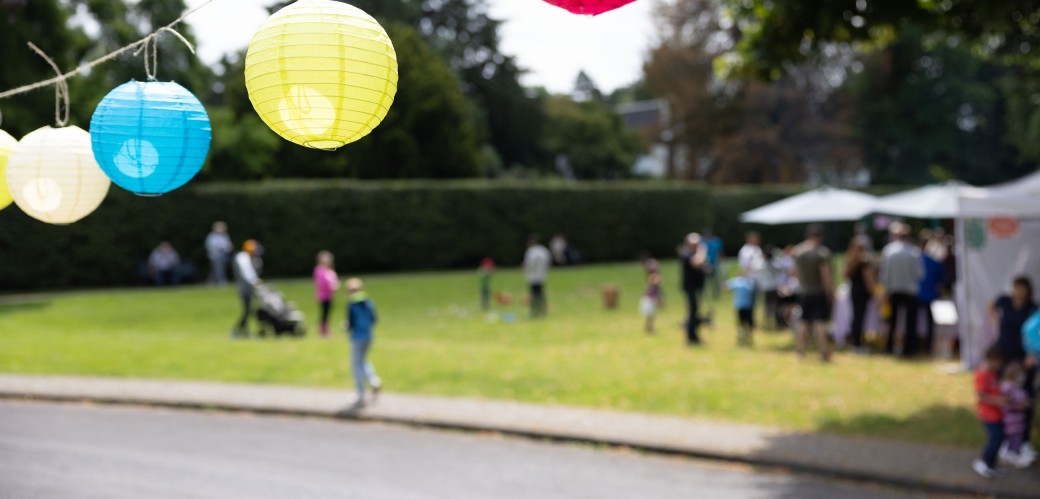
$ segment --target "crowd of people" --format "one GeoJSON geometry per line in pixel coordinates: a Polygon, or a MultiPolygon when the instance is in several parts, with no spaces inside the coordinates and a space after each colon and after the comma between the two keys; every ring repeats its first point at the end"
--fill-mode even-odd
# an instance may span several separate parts
{"type": "MultiPolygon", "coordinates": [[[[936,333],[931,304],[951,294],[956,275],[952,239],[941,230],[924,230],[914,238],[908,225],[897,220],[888,227],[889,240],[877,255],[871,237],[859,225],[844,256],[844,268],[840,279],[845,285],[843,298],[837,298],[831,253],[825,245],[822,226],[809,225],[804,242],[781,250],[773,248],[762,249],[758,233],[747,232],[744,245],[738,250],[736,276],[723,282],[733,293],[733,303],[737,316],[737,343],[742,346],[751,346],[757,300],[764,297],[765,319],[775,327],[793,326],[797,355],[805,357],[810,337],[814,339],[821,362],[831,362],[834,340],[827,327],[847,326],[850,351],[867,354],[867,331],[873,327],[884,344],[877,349],[907,359],[931,353],[936,333]],[[836,299],[850,300],[852,313],[840,318],[849,324],[831,324],[836,317],[832,314],[836,299]],[[872,313],[887,320],[875,326],[867,325],[872,313]]],[[[998,335],[975,378],[978,415],[986,431],[987,439],[981,457],[971,465],[975,472],[987,478],[998,476],[998,462],[1020,468],[1031,466],[1038,457],[1031,442],[1040,363],[1040,314],[1029,278],[1021,275],[1013,280],[1010,294],[995,297],[987,310],[998,335]]],[[[718,280],[724,272],[712,251],[709,239],[696,233],[688,235],[678,249],[682,280],[681,287],[687,298],[686,341],[692,346],[703,344],[697,328],[711,318],[701,315],[700,299],[707,294],[706,283],[718,280]]]]}
{"type": "MultiPolygon", "coordinates": [[[[933,302],[950,294],[955,274],[951,239],[940,230],[922,232],[918,241],[912,239],[908,225],[897,221],[889,227],[889,240],[880,253],[875,253],[874,242],[859,224],[844,254],[844,265],[839,275],[833,265],[831,252],[824,244],[823,227],[815,224],[808,226],[804,242],[782,248],[769,245],[763,247],[758,232],[748,232],[736,256],[736,277],[725,281],[721,265],[722,243],[707,230],[707,236],[691,234],[678,252],[682,263],[683,289],[687,295],[692,317],[700,299],[719,297],[718,283],[733,291],[742,344],[750,344],[750,335],[758,323],[775,331],[789,326],[798,331],[798,352],[804,355],[806,339],[815,336],[822,359],[830,359],[830,340],[845,340],[845,334],[836,339],[834,332],[846,332],[851,352],[868,354],[868,331],[875,338],[884,338],[883,351],[908,357],[931,354],[936,329],[930,307],[933,302]],[[836,300],[847,300],[851,314],[835,314],[836,300]],[[761,299],[762,321],[756,321],[755,312],[761,299]],[[883,324],[870,318],[883,316],[888,320],[883,324]]],[[[695,327],[688,324],[688,338],[693,345],[699,342],[695,327]]],[[[699,316],[699,324],[709,321],[711,316],[699,316]]]]}

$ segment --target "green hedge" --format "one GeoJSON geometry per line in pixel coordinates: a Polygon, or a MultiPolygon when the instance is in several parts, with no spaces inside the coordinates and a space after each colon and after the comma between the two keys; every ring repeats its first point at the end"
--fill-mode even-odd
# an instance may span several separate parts
{"type": "Polygon", "coordinates": [[[168,239],[186,260],[193,262],[204,276],[207,267],[202,244],[213,220],[226,220],[236,245],[248,237],[260,240],[266,248],[265,274],[272,276],[307,276],[320,249],[329,249],[337,255],[337,267],[344,272],[475,267],[481,258],[488,255],[507,266],[520,262],[527,233],[534,231],[547,236],[562,230],[589,262],[635,258],[641,250],[670,255],[683,232],[705,225],[710,218],[708,197],[702,187],[618,183],[566,184],[492,184],[477,182],[420,183],[360,183],[332,182],[286,182],[239,185],[199,185],[157,198],[139,198],[114,187],[98,212],[71,226],[52,226],[32,220],[13,207],[0,211],[0,290],[126,285],[138,283],[138,268],[158,241],[168,239]]]}
{"type": "MultiPolygon", "coordinates": [[[[749,228],[760,230],[764,242],[783,246],[800,240],[805,225],[767,227],[738,223],[739,213],[805,190],[799,186],[729,187],[709,189],[699,185],[644,182],[612,182],[594,183],[451,181],[439,182],[282,181],[241,184],[197,184],[158,198],[140,198],[114,187],[98,212],[71,226],[51,226],[28,218],[13,206],[0,212],[0,291],[141,284],[138,270],[155,244],[168,239],[186,260],[197,266],[202,279],[209,269],[201,246],[213,220],[225,220],[236,244],[250,237],[260,240],[266,248],[265,274],[269,276],[307,276],[319,250],[328,249],[337,255],[337,267],[342,273],[475,267],[480,258],[490,256],[503,265],[519,264],[528,232],[540,232],[546,239],[555,231],[563,232],[588,262],[634,259],[643,249],[668,259],[685,233],[712,226],[733,256],[749,228]]],[[[851,224],[830,224],[828,244],[842,250],[851,234],[851,224]]]]}

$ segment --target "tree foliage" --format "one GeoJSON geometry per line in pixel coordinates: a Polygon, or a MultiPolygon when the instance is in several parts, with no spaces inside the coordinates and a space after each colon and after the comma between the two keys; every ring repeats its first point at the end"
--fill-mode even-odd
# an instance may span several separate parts
{"type": "Polygon", "coordinates": [[[799,182],[812,178],[826,179],[860,167],[859,151],[852,137],[851,114],[847,102],[840,102],[825,73],[831,68],[803,65],[793,69],[789,75],[775,82],[724,80],[716,77],[714,60],[732,48],[732,37],[722,22],[724,18],[719,3],[708,0],[675,0],[659,3],[655,16],[662,38],[644,67],[647,90],[669,103],[669,128],[674,139],[673,152],[682,159],[669,164],[669,176],[702,179],[719,183],[799,182]]]}
{"type": "Polygon", "coordinates": [[[982,184],[1008,180],[1028,173],[1036,168],[1036,155],[1030,161],[1028,148],[1023,155],[1015,147],[1015,143],[1034,144],[1040,130],[1018,125],[1017,121],[1029,121],[1029,107],[1020,107],[1016,101],[1023,92],[1013,70],[980,57],[962,43],[930,43],[920,30],[908,29],[887,48],[863,57],[863,71],[851,77],[846,86],[848,94],[858,102],[857,129],[876,181],[884,183],[922,183],[951,178],[982,184]]]}
{"type": "Polygon", "coordinates": [[[579,179],[600,179],[623,178],[629,176],[630,168],[643,148],[639,139],[632,131],[626,128],[617,114],[600,100],[576,101],[567,96],[554,96],[546,99],[547,130],[544,148],[558,160],[558,168],[566,170],[567,175],[579,179]]]}
{"type": "Polygon", "coordinates": [[[1040,1],[1033,0],[723,0],[729,17],[728,24],[738,35],[737,57],[729,59],[740,72],[770,79],[780,77],[785,68],[811,59],[829,46],[835,44],[856,44],[866,48],[884,46],[896,40],[899,33],[909,28],[918,28],[929,34],[940,33],[960,37],[976,51],[1018,63],[1026,62],[1035,68],[1040,65],[1031,50],[1040,45],[1040,1]]]}

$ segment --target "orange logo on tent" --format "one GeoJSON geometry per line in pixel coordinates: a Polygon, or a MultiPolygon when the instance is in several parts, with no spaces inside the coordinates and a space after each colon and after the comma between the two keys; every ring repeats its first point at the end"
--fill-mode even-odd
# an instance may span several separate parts
{"type": "Polygon", "coordinates": [[[1019,233],[1020,227],[1019,222],[1016,218],[1010,217],[994,217],[987,220],[988,230],[992,236],[1001,239],[1008,239],[1016,237],[1019,233]]]}

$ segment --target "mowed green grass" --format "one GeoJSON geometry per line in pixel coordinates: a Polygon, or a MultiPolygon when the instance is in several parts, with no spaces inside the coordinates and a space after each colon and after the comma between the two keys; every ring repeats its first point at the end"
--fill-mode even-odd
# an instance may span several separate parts
{"type": "MultiPolygon", "coordinates": [[[[704,331],[707,347],[686,348],[680,326],[684,314],[675,265],[667,264],[665,288],[669,302],[658,321],[658,334],[648,337],[636,310],[644,279],[641,266],[635,263],[554,270],[547,287],[551,310],[548,319],[528,320],[520,298],[526,293],[518,271],[501,271],[494,276],[494,288],[517,296],[516,304],[496,310],[517,315],[516,323],[493,321],[479,310],[476,272],[457,272],[368,276],[365,283],[381,314],[372,359],[390,391],[398,392],[513,400],[709,418],[797,429],[965,446],[980,442],[973,414],[970,376],[944,374],[935,363],[897,361],[889,358],[839,355],[831,366],[794,358],[791,333],[757,333],[755,349],[737,349],[729,295],[716,305],[717,325],[704,331]],[[607,284],[621,288],[621,309],[607,312],[602,305],[601,290],[607,284]]],[[[307,315],[311,333],[303,340],[230,341],[227,335],[239,309],[233,288],[190,287],[171,290],[139,289],[0,297],[0,372],[207,380],[349,388],[348,345],[338,327],[344,316],[343,296],[339,294],[333,321],[337,325],[334,340],[321,340],[315,333],[316,306],[310,280],[275,282],[307,315]]]]}

